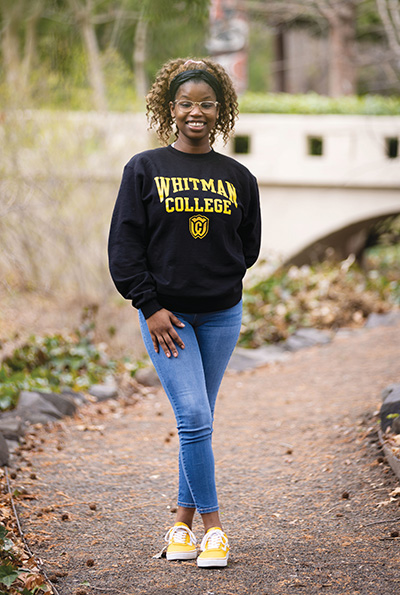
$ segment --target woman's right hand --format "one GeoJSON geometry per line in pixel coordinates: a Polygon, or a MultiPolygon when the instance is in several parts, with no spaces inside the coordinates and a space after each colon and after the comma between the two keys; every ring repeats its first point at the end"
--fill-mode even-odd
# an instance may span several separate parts
{"type": "Polygon", "coordinates": [[[168,359],[172,355],[178,358],[178,352],[176,345],[183,349],[186,347],[174,327],[182,328],[186,325],[181,321],[171,312],[165,309],[161,309],[156,312],[146,320],[156,353],[159,353],[160,345],[168,359]]]}

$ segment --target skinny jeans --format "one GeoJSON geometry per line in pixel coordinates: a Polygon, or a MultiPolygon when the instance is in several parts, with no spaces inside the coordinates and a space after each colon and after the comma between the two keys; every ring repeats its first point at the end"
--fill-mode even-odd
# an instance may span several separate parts
{"type": "Polygon", "coordinates": [[[200,514],[215,512],[219,508],[216,488],[212,436],[215,404],[219,388],[226,368],[239,336],[242,316],[242,301],[227,310],[213,312],[192,314],[173,312],[186,326],[176,330],[186,346],[183,350],[178,347],[178,357],[167,358],[161,347],[159,353],[155,352],[151,337],[143,314],[139,310],[139,320],[144,343],[173,409],[176,419],[179,438],[179,481],[178,506],[197,509],[200,514]]]}

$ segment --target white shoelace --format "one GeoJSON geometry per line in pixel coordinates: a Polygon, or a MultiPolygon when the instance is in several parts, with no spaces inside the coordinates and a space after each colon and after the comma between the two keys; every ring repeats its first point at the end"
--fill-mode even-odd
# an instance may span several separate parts
{"type": "Polygon", "coordinates": [[[214,529],[214,530],[207,532],[203,538],[201,544],[201,549],[203,552],[206,548],[211,549],[218,549],[222,544],[222,548],[226,550],[227,543],[227,539],[225,535],[221,529],[214,529]]]}
{"type": "Polygon", "coordinates": [[[179,526],[174,526],[169,530],[165,536],[165,541],[169,543],[175,542],[173,543],[186,544],[186,536],[189,535],[190,539],[189,545],[196,545],[197,541],[193,533],[189,528],[182,525],[177,525],[179,526]]]}

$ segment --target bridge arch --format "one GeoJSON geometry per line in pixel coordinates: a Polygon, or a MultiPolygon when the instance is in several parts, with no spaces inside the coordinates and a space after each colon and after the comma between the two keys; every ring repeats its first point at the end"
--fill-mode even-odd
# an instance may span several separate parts
{"type": "Polygon", "coordinates": [[[374,231],[379,223],[396,217],[400,215],[400,207],[396,212],[383,214],[356,222],[339,229],[311,243],[297,253],[286,260],[285,264],[292,264],[298,266],[315,263],[325,259],[328,254],[339,260],[345,260],[350,254],[354,254],[359,261],[366,248],[376,245],[376,239],[374,231]]]}

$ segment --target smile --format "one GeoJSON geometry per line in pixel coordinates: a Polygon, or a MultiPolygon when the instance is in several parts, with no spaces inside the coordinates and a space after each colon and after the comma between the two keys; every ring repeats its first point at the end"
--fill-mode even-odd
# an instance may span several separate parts
{"type": "Polygon", "coordinates": [[[200,128],[205,126],[206,124],[205,122],[193,121],[188,121],[187,124],[189,127],[200,128]]]}

